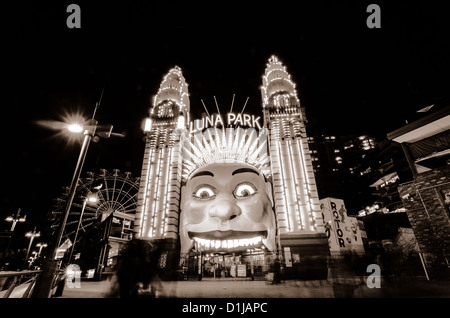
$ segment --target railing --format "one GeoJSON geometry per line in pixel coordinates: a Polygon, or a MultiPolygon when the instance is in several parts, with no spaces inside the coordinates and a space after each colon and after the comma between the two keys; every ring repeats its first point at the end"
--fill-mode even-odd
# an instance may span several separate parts
{"type": "Polygon", "coordinates": [[[25,270],[23,271],[0,271],[0,298],[31,298],[31,293],[38,277],[42,271],[40,270],[25,270]]]}

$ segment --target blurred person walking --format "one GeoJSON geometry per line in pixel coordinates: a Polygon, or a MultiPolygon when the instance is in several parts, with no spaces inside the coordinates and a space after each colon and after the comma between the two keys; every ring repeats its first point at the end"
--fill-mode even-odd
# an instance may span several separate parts
{"type": "Polygon", "coordinates": [[[140,239],[132,239],[123,251],[118,257],[118,267],[116,272],[111,281],[111,290],[107,297],[132,298],[136,298],[146,296],[155,297],[157,291],[162,291],[162,284],[159,276],[158,265],[160,255],[158,247],[149,241],[140,239]]]}

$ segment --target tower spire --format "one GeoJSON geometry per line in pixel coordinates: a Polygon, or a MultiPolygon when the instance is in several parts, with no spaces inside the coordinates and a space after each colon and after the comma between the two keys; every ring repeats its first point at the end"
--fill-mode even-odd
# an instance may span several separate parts
{"type": "Polygon", "coordinates": [[[189,98],[188,85],[185,79],[179,66],[175,66],[170,69],[166,75],[164,76],[159,89],[153,100],[153,106],[151,110],[151,113],[153,116],[155,108],[162,104],[162,103],[170,101],[174,103],[178,106],[178,111],[186,115],[190,110],[190,105],[189,98]]]}
{"type": "Polygon", "coordinates": [[[278,58],[277,56],[273,55],[269,58],[267,65],[266,66],[265,74],[263,76],[263,84],[261,88],[262,97],[263,101],[263,108],[269,106],[270,100],[271,97],[278,93],[285,93],[294,98],[297,103],[300,104],[297,93],[296,88],[296,84],[292,81],[291,76],[287,71],[286,68],[278,58]]]}
{"type": "Polygon", "coordinates": [[[261,89],[263,103],[264,127],[268,129],[271,147],[270,154],[275,183],[274,187],[281,189],[276,192],[276,202],[281,205],[275,209],[279,211],[280,219],[280,228],[282,233],[299,232],[309,232],[321,231],[321,225],[319,218],[318,196],[313,172],[311,168],[311,161],[306,134],[304,113],[297,95],[296,86],[286,68],[274,54],[269,58],[263,78],[261,89]]]}

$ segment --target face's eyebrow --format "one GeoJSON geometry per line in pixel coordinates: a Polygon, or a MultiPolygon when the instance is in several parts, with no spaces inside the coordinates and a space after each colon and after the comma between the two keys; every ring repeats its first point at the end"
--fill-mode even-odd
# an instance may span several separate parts
{"type": "Polygon", "coordinates": [[[208,171],[203,171],[199,172],[195,174],[191,177],[191,180],[196,177],[201,176],[210,176],[214,177],[214,174],[212,172],[208,171]]]}
{"type": "Polygon", "coordinates": [[[234,175],[240,173],[246,173],[248,172],[257,174],[259,177],[259,173],[256,170],[248,168],[242,168],[238,169],[234,171],[233,171],[232,175],[234,175]]]}

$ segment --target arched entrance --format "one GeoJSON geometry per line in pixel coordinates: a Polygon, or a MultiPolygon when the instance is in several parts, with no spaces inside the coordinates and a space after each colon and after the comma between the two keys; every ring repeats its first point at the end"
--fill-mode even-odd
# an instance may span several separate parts
{"type": "Polygon", "coordinates": [[[236,280],[264,280],[267,274],[271,269],[276,253],[271,252],[263,248],[251,248],[244,250],[202,251],[194,248],[182,262],[182,267],[185,280],[193,279],[198,280],[225,280],[229,279],[236,280]]]}

